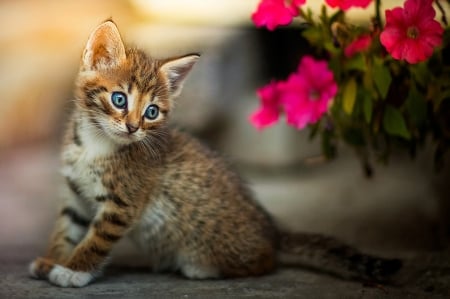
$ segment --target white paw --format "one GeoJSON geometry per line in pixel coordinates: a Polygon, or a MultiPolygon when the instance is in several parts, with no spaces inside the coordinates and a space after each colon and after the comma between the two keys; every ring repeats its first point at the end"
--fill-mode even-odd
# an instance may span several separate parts
{"type": "Polygon", "coordinates": [[[184,275],[188,278],[193,279],[206,279],[217,278],[220,276],[218,270],[213,267],[208,267],[189,264],[185,264],[187,265],[182,266],[181,270],[184,275]]]}
{"type": "Polygon", "coordinates": [[[36,261],[32,261],[34,262],[30,263],[28,270],[29,268],[29,274],[34,278],[39,278],[37,274],[37,263],[36,261]]]}
{"type": "Polygon", "coordinates": [[[91,273],[87,272],[78,272],[56,264],[49,274],[49,281],[54,284],[61,287],[82,287],[87,285],[95,277],[91,273]]]}
{"type": "Polygon", "coordinates": [[[72,286],[77,287],[81,287],[85,286],[90,282],[92,281],[94,277],[91,273],[87,272],[74,272],[73,277],[72,275],[71,280],[72,286]]]}

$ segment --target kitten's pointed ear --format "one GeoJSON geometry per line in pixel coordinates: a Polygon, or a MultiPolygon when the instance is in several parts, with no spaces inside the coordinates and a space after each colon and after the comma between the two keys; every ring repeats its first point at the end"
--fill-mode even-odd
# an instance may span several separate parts
{"type": "Polygon", "coordinates": [[[125,48],[117,27],[114,22],[108,20],[97,27],[91,34],[86,45],[84,52],[83,51],[82,64],[83,68],[87,70],[96,70],[114,67],[120,64],[126,57],[125,48]]]}
{"type": "Polygon", "coordinates": [[[180,92],[186,77],[189,72],[193,66],[200,56],[199,54],[190,54],[188,55],[172,59],[165,60],[161,66],[160,71],[165,75],[168,80],[171,96],[172,97],[176,97],[180,92]]]}

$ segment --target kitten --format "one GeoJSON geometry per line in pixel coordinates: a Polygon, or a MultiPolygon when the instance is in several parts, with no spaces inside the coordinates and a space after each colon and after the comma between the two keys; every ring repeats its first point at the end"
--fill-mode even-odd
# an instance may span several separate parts
{"type": "Polygon", "coordinates": [[[267,213],[257,204],[239,176],[217,155],[189,136],[167,126],[174,99],[180,92],[183,82],[200,55],[194,54],[163,60],[152,59],[139,50],[125,47],[115,23],[108,20],[96,28],[90,36],[83,54],[75,91],[76,105],[65,134],[62,153],[62,173],[66,179],[62,198],[64,202],[46,255],[35,260],[30,266],[30,272],[33,277],[47,280],[60,287],[83,287],[99,275],[106,263],[113,245],[127,234],[150,256],[152,269],[178,271],[188,278],[198,279],[260,275],[273,271],[279,262],[291,262],[315,268],[349,278],[384,280],[397,271],[401,263],[397,260],[386,260],[366,255],[331,238],[313,234],[287,233],[278,230],[267,213]]]}

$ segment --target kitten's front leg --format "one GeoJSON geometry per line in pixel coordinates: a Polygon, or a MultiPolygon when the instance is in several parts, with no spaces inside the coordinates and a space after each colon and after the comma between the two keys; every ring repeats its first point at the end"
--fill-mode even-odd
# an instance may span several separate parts
{"type": "Polygon", "coordinates": [[[63,287],[82,287],[86,285],[91,281],[99,274],[109,255],[113,246],[128,230],[131,226],[133,221],[136,217],[137,209],[129,205],[116,195],[109,195],[96,199],[103,202],[102,206],[98,211],[85,237],[74,250],[67,262],[62,265],[55,265],[49,273],[48,277],[49,281],[56,285],[63,287]]]}
{"type": "Polygon", "coordinates": [[[76,246],[84,237],[89,227],[90,221],[86,211],[83,207],[81,201],[80,194],[71,188],[69,187],[70,183],[68,182],[66,190],[64,190],[63,195],[65,199],[65,203],[57,219],[49,244],[47,251],[45,255],[34,260],[30,265],[29,271],[34,278],[43,279],[48,279],[48,275],[54,264],[64,264],[71,255],[73,250],[76,246]]]}

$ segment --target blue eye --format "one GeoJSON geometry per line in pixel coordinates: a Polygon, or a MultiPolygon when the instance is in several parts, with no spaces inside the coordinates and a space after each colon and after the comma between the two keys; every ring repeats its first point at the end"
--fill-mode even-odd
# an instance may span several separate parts
{"type": "Polygon", "coordinates": [[[127,95],[122,92],[113,92],[111,96],[111,101],[117,108],[122,109],[126,108],[127,104],[127,95]]]}
{"type": "Polygon", "coordinates": [[[153,120],[157,118],[159,114],[159,110],[158,106],[154,105],[150,105],[146,110],[144,114],[145,117],[150,120],[153,120]]]}

